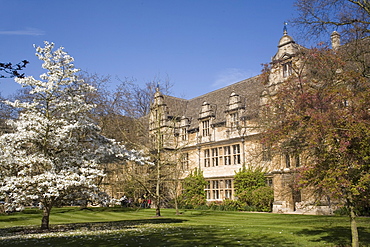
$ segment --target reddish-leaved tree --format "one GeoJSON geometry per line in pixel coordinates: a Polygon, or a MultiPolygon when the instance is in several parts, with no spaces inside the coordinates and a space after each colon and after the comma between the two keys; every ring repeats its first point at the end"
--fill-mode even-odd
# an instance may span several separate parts
{"type": "Polygon", "coordinates": [[[295,73],[284,82],[274,87],[274,91],[270,92],[268,102],[264,105],[266,116],[264,123],[264,142],[284,152],[292,152],[305,158],[305,165],[298,169],[300,186],[311,186],[319,196],[326,195],[339,201],[349,209],[351,222],[352,240],[352,246],[359,246],[358,233],[356,223],[356,209],[364,205],[369,205],[370,169],[370,80],[352,63],[348,63],[348,54],[344,46],[340,51],[335,52],[331,49],[321,48],[308,50],[297,56],[297,63],[293,66],[295,73]]]}

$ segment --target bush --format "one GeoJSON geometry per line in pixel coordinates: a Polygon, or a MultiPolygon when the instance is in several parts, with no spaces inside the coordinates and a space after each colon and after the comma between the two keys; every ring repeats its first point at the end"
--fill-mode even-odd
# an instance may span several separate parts
{"type": "MultiPolygon", "coordinates": [[[[334,211],[334,214],[340,216],[349,216],[350,214],[349,208],[347,207],[340,207],[334,211]]],[[[362,208],[357,208],[355,211],[357,216],[366,216],[366,217],[370,216],[370,209],[368,206],[367,208],[363,207],[364,208],[360,207],[362,208]]]]}
{"type": "Polygon", "coordinates": [[[196,169],[186,177],[183,182],[183,192],[181,196],[179,198],[179,203],[180,207],[189,209],[192,208],[196,208],[202,205],[206,205],[206,194],[204,189],[207,183],[205,179],[204,178],[202,171],[196,169]]]}
{"type": "Polygon", "coordinates": [[[220,210],[225,211],[240,211],[242,208],[241,204],[239,204],[241,203],[235,200],[225,199],[220,206],[220,210]]]}
{"type": "Polygon", "coordinates": [[[252,201],[251,199],[252,205],[256,207],[257,211],[267,212],[271,212],[272,210],[272,204],[274,200],[273,188],[266,186],[262,187],[260,187],[252,192],[252,201]]]}
{"type": "Polygon", "coordinates": [[[254,170],[243,167],[240,171],[235,174],[235,183],[234,185],[235,189],[235,193],[238,199],[242,206],[242,210],[251,211],[257,211],[270,212],[272,209],[272,204],[274,199],[273,194],[273,189],[267,186],[266,185],[266,179],[261,169],[256,169],[254,170]]]}

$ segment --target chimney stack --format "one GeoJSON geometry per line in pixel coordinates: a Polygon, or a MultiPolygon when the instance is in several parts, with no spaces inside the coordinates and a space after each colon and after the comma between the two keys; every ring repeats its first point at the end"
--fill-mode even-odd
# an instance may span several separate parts
{"type": "Polygon", "coordinates": [[[339,48],[340,44],[340,35],[337,31],[333,31],[333,33],[331,35],[331,42],[332,48],[333,50],[337,50],[339,48]]]}

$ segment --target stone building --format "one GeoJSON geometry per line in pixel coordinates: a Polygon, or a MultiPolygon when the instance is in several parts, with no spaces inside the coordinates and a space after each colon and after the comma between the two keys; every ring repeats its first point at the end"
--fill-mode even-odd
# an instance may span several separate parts
{"type": "Polygon", "coordinates": [[[163,95],[159,90],[155,94],[149,118],[149,131],[152,135],[160,133],[165,148],[170,151],[176,150],[180,152],[180,161],[183,171],[182,177],[186,177],[194,168],[200,169],[208,182],[206,189],[207,201],[221,201],[225,199],[235,199],[233,178],[235,174],[244,165],[248,167],[264,167],[269,185],[273,186],[274,192],[273,212],[290,212],[302,210],[297,205],[309,199],[309,193],[301,193],[301,191],[295,191],[291,185],[292,177],[290,169],[299,166],[299,157],[291,157],[287,155],[279,155],[272,158],[267,147],[262,146],[259,141],[260,135],[258,120],[260,105],[266,103],[264,95],[273,93],[276,87],[293,73],[292,62],[296,54],[305,49],[296,43],[287,33],[286,28],[278,43],[277,52],[272,58],[272,72],[267,85],[262,85],[259,75],[233,84],[189,100],[163,95]]]}

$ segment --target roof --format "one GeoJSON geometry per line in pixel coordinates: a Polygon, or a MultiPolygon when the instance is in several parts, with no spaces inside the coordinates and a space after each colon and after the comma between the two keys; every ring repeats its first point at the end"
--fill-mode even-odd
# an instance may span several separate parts
{"type": "Polygon", "coordinates": [[[197,128],[199,124],[198,120],[202,105],[205,102],[209,103],[214,111],[214,118],[211,123],[215,124],[225,122],[227,113],[226,112],[228,108],[229,98],[231,94],[238,94],[241,98],[243,109],[243,113],[240,117],[252,118],[256,116],[260,100],[260,96],[263,89],[263,86],[258,79],[258,76],[256,76],[230,85],[225,87],[208,93],[189,100],[174,97],[166,95],[163,95],[165,104],[166,104],[168,112],[167,111],[168,116],[185,117],[190,120],[190,129],[197,128]]]}

